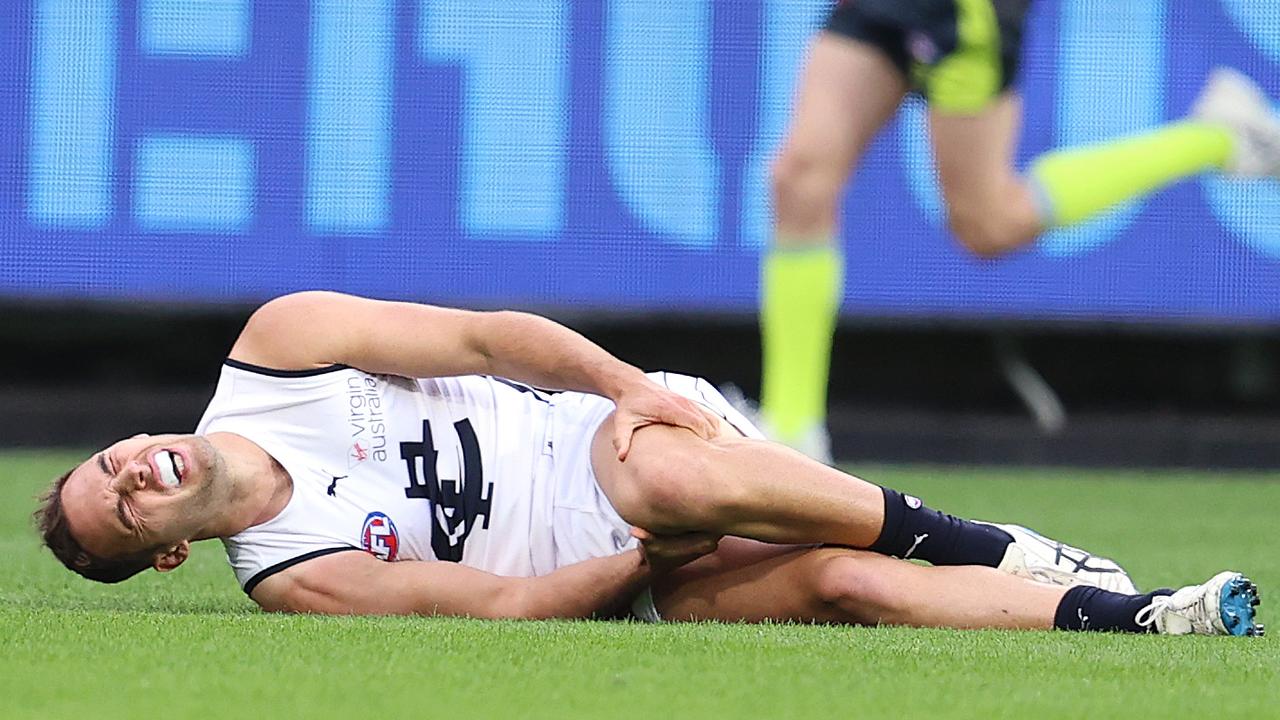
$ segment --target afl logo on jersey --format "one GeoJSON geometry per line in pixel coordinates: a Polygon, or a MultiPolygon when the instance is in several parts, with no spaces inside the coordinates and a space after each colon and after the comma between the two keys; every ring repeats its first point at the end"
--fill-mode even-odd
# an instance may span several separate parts
{"type": "Polygon", "coordinates": [[[361,534],[361,545],[364,550],[384,561],[393,561],[397,559],[399,542],[397,530],[389,517],[381,512],[372,512],[365,519],[361,534]]]}

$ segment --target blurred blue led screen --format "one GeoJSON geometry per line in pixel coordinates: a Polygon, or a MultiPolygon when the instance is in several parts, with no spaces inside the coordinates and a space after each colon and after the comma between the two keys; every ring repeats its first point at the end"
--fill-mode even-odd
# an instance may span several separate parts
{"type": "MultiPolygon", "coordinates": [[[[753,312],[770,219],[768,165],[786,126],[797,71],[830,3],[794,0],[532,0],[521,2],[466,0],[9,0],[0,11],[0,297],[207,303],[252,302],[294,289],[321,288],[442,303],[613,311],[753,312]]],[[[843,313],[854,317],[997,318],[1280,324],[1280,183],[1202,177],[1069,230],[1052,232],[1033,248],[998,262],[975,260],[948,235],[932,171],[921,105],[909,103],[878,139],[846,192],[842,232],[848,277],[843,313]]],[[[1032,5],[1020,85],[1026,104],[1020,163],[1053,146],[1091,142],[1135,131],[1185,114],[1210,68],[1230,64],[1255,77],[1272,96],[1280,94],[1280,16],[1271,0],[1041,0],[1032,5]]]]}

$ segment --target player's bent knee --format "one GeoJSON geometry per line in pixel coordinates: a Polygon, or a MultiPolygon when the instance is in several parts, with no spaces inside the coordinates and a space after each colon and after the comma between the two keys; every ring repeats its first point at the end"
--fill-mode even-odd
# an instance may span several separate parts
{"type": "Polygon", "coordinates": [[[819,566],[814,575],[814,590],[818,600],[858,616],[859,621],[876,622],[885,610],[892,608],[896,601],[895,591],[882,572],[878,572],[875,565],[884,558],[871,558],[865,552],[830,549],[825,557],[820,558],[819,566]]]}
{"type": "Polygon", "coordinates": [[[664,426],[652,426],[637,431],[630,456],[624,464],[633,513],[649,520],[646,529],[680,531],[714,528],[745,502],[739,495],[745,491],[738,484],[727,480],[715,458],[722,450],[713,444],[692,436],[688,431],[664,426]]]}

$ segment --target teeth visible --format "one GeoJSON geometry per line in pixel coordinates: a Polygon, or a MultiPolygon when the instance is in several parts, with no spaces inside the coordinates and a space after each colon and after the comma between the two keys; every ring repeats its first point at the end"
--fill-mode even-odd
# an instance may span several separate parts
{"type": "Polygon", "coordinates": [[[172,454],[176,473],[180,481],[185,477],[185,464],[181,456],[177,454],[172,454]]]}
{"type": "Polygon", "coordinates": [[[161,483],[168,487],[177,487],[180,483],[180,478],[175,466],[177,462],[181,462],[179,457],[168,451],[159,451],[153,458],[156,466],[159,470],[161,483]]]}

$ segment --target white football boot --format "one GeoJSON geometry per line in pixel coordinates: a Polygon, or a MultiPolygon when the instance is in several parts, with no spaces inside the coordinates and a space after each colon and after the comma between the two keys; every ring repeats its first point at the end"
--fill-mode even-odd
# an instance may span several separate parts
{"type": "Polygon", "coordinates": [[[1251,79],[1236,70],[1220,67],[1211,72],[1191,112],[1192,119],[1224,125],[1231,131],[1235,140],[1234,152],[1225,171],[1231,174],[1246,177],[1280,177],[1280,119],[1274,113],[1270,99],[1251,79]]]}
{"type": "Polygon", "coordinates": [[[1135,616],[1136,623],[1144,627],[1154,627],[1157,633],[1175,635],[1197,634],[1204,635],[1259,636],[1264,635],[1264,626],[1256,621],[1255,608],[1260,602],[1257,586],[1239,572],[1223,571],[1203,584],[1183,587],[1171,595],[1157,597],[1135,616]]]}
{"type": "Polygon", "coordinates": [[[1137,588],[1127,573],[1115,562],[1045,537],[1020,525],[989,523],[974,521],[1001,529],[1014,537],[997,569],[1010,574],[1044,583],[1063,586],[1087,585],[1125,594],[1137,594],[1137,588]]]}
{"type": "Polygon", "coordinates": [[[811,458],[829,466],[834,466],[835,462],[832,454],[830,436],[824,424],[818,422],[796,436],[781,436],[760,410],[759,406],[748,398],[735,384],[725,384],[717,388],[722,396],[737,410],[744,416],[769,440],[785,445],[811,458]]]}

